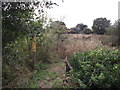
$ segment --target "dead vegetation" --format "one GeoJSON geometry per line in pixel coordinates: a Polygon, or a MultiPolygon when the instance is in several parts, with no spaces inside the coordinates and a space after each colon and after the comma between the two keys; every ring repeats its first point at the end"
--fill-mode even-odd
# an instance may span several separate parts
{"type": "Polygon", "coordinates": [[[70,56],[74,53],[80,52],[89,51],[99,48],[109,49],[113,49],[109,46],[105,45],[103,46],[102,42],[100,41],[106,38],[104,37],[110,37],[107,35],[100,35],[88,34],[90,35],[84,34],[64,34],[60,37],[64,37],[65,38],[60,44],[58,47],[59,48],[58,51],[58,55],[59,53],[61,58],[65,58],[67,56],[69,57],[70,56]]]}

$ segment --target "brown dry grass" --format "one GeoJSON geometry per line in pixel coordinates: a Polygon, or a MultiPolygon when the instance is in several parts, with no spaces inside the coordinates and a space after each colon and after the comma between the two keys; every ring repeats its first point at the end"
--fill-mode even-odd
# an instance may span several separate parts
{"type": "Polygon", "coordinates": [[[60,36],[67,38],[65,40],[61,42],[58,48],[59,48],[57,53],[59,54],[61,58],[65,58],[67,56],[69,57],[70,56],[74,53],[88,51],[94,50],[94,49],[98,48],[111,49],[111,47],[110,47],[106,45],[106,46],[102,44],[101,40],[105,38],[103,37],[109,37],[106,35],[100,35],[88,34],[90,35],[82,34],[64,34],[60,36]]]}

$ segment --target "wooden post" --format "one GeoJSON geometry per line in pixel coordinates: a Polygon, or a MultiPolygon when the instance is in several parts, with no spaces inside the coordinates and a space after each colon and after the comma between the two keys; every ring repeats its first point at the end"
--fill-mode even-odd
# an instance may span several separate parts
{"type": "Polygon", "coordinates": [[[32,39],[32,53],[33,65],[33,69],[35,69],[34,65],[36,64],[36,38],[35,35],[32,39]]]}
{"type": "Polygon", "coordinates": [[[68,74],[71,69],[71,67],[67,60],[67,55],[66,58],[64,60],[66,71],[66,76],[68,74]]]}

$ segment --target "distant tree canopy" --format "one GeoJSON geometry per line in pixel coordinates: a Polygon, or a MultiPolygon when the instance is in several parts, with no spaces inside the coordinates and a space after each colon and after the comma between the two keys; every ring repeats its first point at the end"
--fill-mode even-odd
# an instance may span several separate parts
{"type": "Polygon", "coordinates": [[[84,29],[86,29],[88,26],[82,23],[81,24],[77,24],[76,27],[76,32],[79,33],[83,33],[84,29]]]}
{"type": "Polygon", "coordinates": [[[58,34],[63,33],[64,33],[67,28],[64,22],[60,21],[55,21],[50,24],[50,29],[54,31],[54,33],[60,33],[58,34]]]}
{"type": "Polygon", "coordinates": [[[70,34],[88,34],[92,33],[92,31],[89,27],[88,29],[88,26],[82,23],[78,24],[77,23],[76,27],[70,28],[69,31],[70,34]]]}
{"type": "Polygon", "coordinates": [[[85,28],[83,32],[86,34],[92,34],[94,32],[89,28],[85,28]]]}
{"type": "Polygon", "coordinates": [[[110,27],[112,29],[113,28],[113,29],[116,28],[116,25],[118,28],[118,22],[115,23],[114,28],[113,27],[111,27],[111,25],[110,20],[108,20],[105,18],[96,18],[93,23],[92,29],[88,28],[89,27],[85,24],[81,23],[76,25],[76,26],[69,29],[67,28],[64,22],[59,21],[55,21],[50,24],[50,28],[56,30],[55,32],[58,33],[62,33],[77,34],[90,34],[94,33],[99,34],[105,34],[109,28],[110,31],[110,27]]]}
{"type": "Polygon", "coordinates": [[[106,28],[110,26],[110,20],[108,20],[105,18],[98,18],[94,20],[92,28],[94,32],[94,33],[99,34],[104,34],[106,32],[106,28]]]}

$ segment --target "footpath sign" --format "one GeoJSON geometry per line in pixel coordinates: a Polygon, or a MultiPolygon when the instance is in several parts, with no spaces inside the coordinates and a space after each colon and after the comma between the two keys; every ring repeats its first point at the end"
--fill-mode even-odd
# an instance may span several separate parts
{"type": "Polygon", "coordinates": [[[33,65],[33,69],[35,69],[36,59],[36,39],[37,38],[33,37],[32,42],[32,51],[33,55],[32,53],[33,65]]]}

